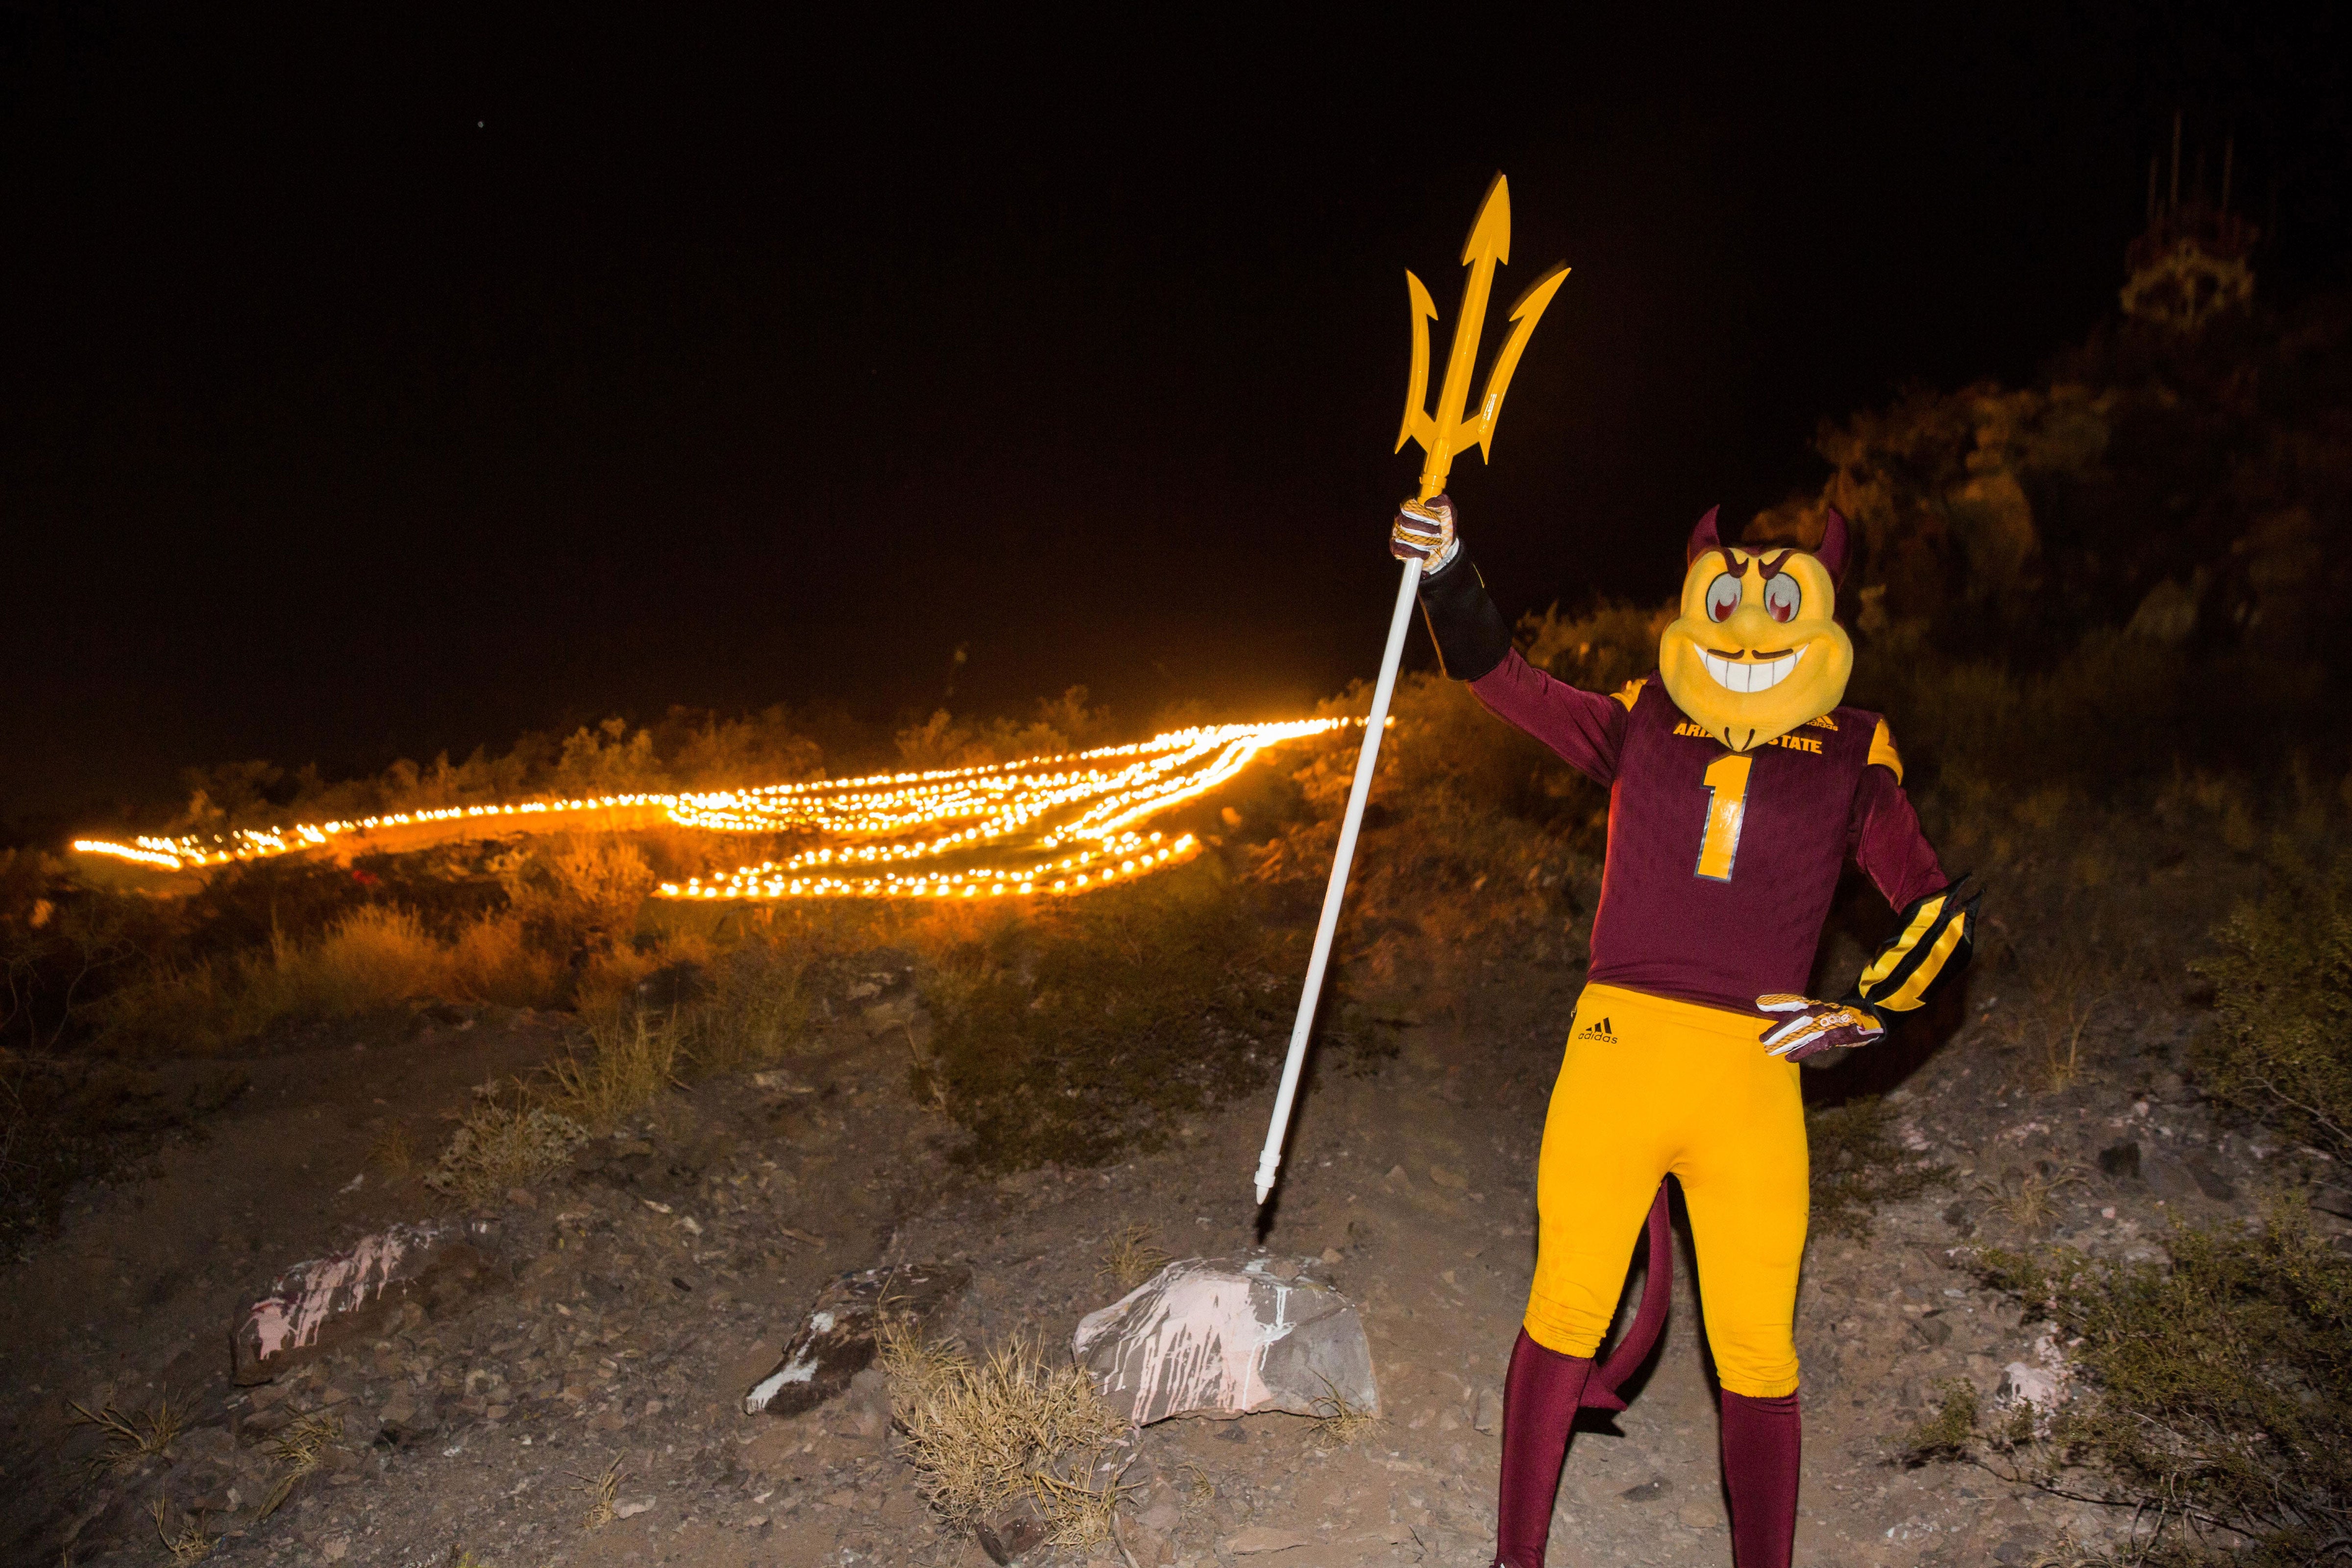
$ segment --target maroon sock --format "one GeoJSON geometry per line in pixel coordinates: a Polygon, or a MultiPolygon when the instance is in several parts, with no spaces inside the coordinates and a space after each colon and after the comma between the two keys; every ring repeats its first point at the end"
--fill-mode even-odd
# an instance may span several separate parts
{"type": "Polygon", "coordinates": [[[1787,1568],[1790,1562],[1799,1485],[1801,1420],[1797,1394],[1769,1399],[1744,1396],[1726,1390],[1720,1397],[1721,1451],[1731,1510],[1735,1568],[1787,1568]]]}
{"type": "Polygon", "coordinates": [[[1508,1568],[1543,1568],[1549,1524],[1570,1430],[1593,1361],[1569,1356],[1541,1347],[1522,1330],[1512,1352],[1506,1382],[1498,1506],[1497,1563],[1508,1568]]]}

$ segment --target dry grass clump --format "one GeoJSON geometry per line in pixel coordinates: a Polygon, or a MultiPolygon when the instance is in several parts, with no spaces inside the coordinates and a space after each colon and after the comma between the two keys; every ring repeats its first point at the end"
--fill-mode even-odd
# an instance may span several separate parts
{"type": "Polygon", "coordinates": [[[1355,1406],[1327,1377],[1324,1381],[1325,1392],[1312,1401],[1315,1419],[1322,1435],[1339,1446],[1352,1444],[1382,1425],[1382,1418],[1370,1410],[1355,1406]]]}
{"type": "Polygon", "coordinates": [[[592,1531],[600,1529],[616,1517],[618,1483],[623,1474],[621,1460],[615,1459],[594,1477],[574,1477],[582,1483],[578,1489],[587,1494],[589,1501],[583,1519],[583,1528],[592,1531]]]}
{"type": "Polygon", "coordinates": [[[288,1468],[259,1508],[256,1520],[266,1519],[282,1506],[300,1481],[323,1467],[331,1449],[341,1438],[343,1427],[341,1415],[320,1411],[298,1417],[269,1441],[270,1451],[288,1468]]]}
{"type": "Polygon", "coordinates": [[[1170,1254],[1151,1242],[1151,1227],[1137,1223],[1121,1231],[1101,1255],[1097,1279],[1109,1278],[1124,1289],[1133,1289],[1160,1270],[1171,1258],[1170,1254]]]}
{"type": "Polygon", "coordinates": [[[176,1531],[170,1526],[170,1504],[160,1494],[151,1500],[150,1510],[160,1542],[175,1563],[194,1563],[207,1555],[219,1538],[207,1533],[194,1518],[184,1518],[176,1531]]]}
{"type": "Polygon", "coordinates": [[[1086,1373],[1072,1364],[1048,1368],[1038,1346],[1016,1341],[980,1359],[898,1329],[881,1337],[879,1363],[888,1379],[894,1420],[907,1437],[904,1451],[933,1507],[951,1520],[968,1523],[1019,1498],[1032,1500],[1048,1524],[1055,1545],[1085,1545],[1107,1540],[1118,1495],[1116,1478],[1098,1479],[1108,1444],[1121,1430],[1117,1417],[1097,1398],[1086,1373]]]}
{"type": "Polygon", "coordinates": [[[105,1438],[105,1445],[91,1461],[92,1468],[117,1473],[135,1467],[150,1458],[167,1455],[172,1443],[187,1426],[188,1414],[184,1407],[174,1406],[166,1389],[152,1408],[128,1413],[120,1408],[110,1394],[94,1411],[79,1403],[68,1402],[69,1421],[100,1428],[105,1438]]]}
{"type": "Polygon", "coordinates": [[[693,1049],[698,1068],[707,1072],[730,1072],[773,1063],[799,1043],[807,1024],[808,1005],[803,986],[808,956],[805,949],[761,943],[740,949],[720,967],[713,996],[701,1013],[693,1049]]]}
{"type": "Polygon", "coordinates": [[[372,1143],[367,1155],[367,1161],[387,1178],[396,1181],[407,1175],[415,1166],[415,1153],[412,1134],[404,1122],[394,1121],[384,1129],[372,1143]]]}
{"type": "Polygon", "coordinates": [[[623,1014],[604,1011],[587,1018],[588,1045],[557,1058],[546,1069],[548,1083],[542,1096],[548,1110],[593,1133],[608,1131],[668,1089],[681,1085],[687,1062],[682,1030],[677,1016],[655,1016],[639,1010],[623,1014]]]}
{"type": "Polygon", "coordinates": [[[426,1185],[440,1194],[467,1201],[478,1201],[564,1167],[591,1133],[579,1122],[544,1105],[488,1098],[465,1117],[434,1167],[423,1177],[426,1185]]]}
{"type": "Polygon", "coordinates": [[[2082,1181],[2078,1173],[2051,1170],[2045,1166],[2032,1172],[2011,1168],[1999,1181],[1980,1180],[1973,1190],[1988,1200],[1990,1207],[2021,1233],[2037,1234],[2048,1228],[2060,1215],[2057,1193],[2082,1181]]]}

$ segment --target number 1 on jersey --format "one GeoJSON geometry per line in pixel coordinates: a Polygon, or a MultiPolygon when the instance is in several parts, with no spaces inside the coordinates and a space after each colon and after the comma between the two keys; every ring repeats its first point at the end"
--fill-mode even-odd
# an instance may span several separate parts
{"type": "Polygon", "coordinates": [[[1745,801],[1754,758],[1744,754],[1727,754],[1709,765],[1702,776],[1710,798],[1695,874],[1699,878],[1726,882],[1731,880],[1743,823],[1745,801]]]}

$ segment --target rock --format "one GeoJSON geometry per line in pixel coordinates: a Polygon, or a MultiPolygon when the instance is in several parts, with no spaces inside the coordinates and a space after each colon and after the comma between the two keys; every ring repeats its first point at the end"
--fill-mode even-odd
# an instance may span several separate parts
{"type": "Polygon", "coordinates": [[[651,1497],[620,1501],[614,1509],[614,1517],[625,1520],[650,1511],[656,1504],[651,1497]]]}
{"type": "Polygon", "coordinates": [[[297,1264],[278,1277],[268,1291],[241,1312],[231,1335],[236,1375],[239,1384],[261,1384],[342,1343],[365,1337],[393,1312],[394,1304],[420,1290],[444,1300],[494,1277],[488,1252],[497,1232],[489,1221],[398,1225],[365,1237],[346,1251],[297,1264]]]}
{"type": "Polygon", "coordinates": [[[974,1528],[975,1537],[993,1563],[1013,1565],[1045,1543],[1049,1529],[1032,1500],[1023,1496],[978,1521],[974,1528]]]}
{"type": "Polygon", "coordinates": [[[1137,1568],[1158,1568],[1173,1561],[1175,1553],[1174,1544],[1166,1534],[1143,1522],[1114,1520],[1115,1542],[1137,1568]]]}
{"type": "Polygon", "coordinates": [[[1639,1502],[1652,1500],[1671,1492],[1673,1485],[1671,1479],[1657,1477],[1625,1489],[1619,1494],[1623,1500],[1639,1502]]]}
{"type": "Polygon", "coordinates": [[[2216,1170],[2202,1153],[2192,1156],[2187,1163],[2187,1168],[2197,1187],[2209,1198],[2221,1202],[2231,1202],[2236,1198],[2235,1186],[2216,1170]]]}
{"type": "Polygon", "coordinates": [[[1183,1414],[1234,1415],[1271,1409],[1309,1416],[1335,1415],[1335,1405],[1377,1415],[1379,1397],[1368,1344],[1357,1310],[1344,1296],[1302,1271],[1287,1281],[1274,1277],[1269,1258],[1241,1260],[1193,1258],[1172,1263],[1129,1296],[1082,1319],[1073,1338],[1073,1354],[1112,1409],[1136,1426],[1183,1414]]]}
{"type": "Polygon", "coordinates": [[[2098,1156],[2098,1166],[2103,1174],[2115,1179],[2138,1179],[2141,1174],[2141,1152],[2139,1144],[2135,1141],[2126,1141],[2102,1150],[2098,1156]]]}
{"type": "Polygon", "coordinates": [[[2150,1189],[2160,1198],[2171,1201],[2185,1199],[2198,1190],[2196,1182],[2183,1163],[2167,1155],[2156,1154],[2144,1160],[2142,1171],[2150,1189]]]}
{"type": "Polygon", "coordinates": [[[1940,1316],[1921,1318],[1913,1324],[1913,1330],[1925,1344],[1931,1347],[1939,1347],[1948,1342],[1953,1335],[1950,1323],[1940,1316]]]}
{"type": "Polygon", "coordinates": [[[2052,1332],[2045,1331],[2031,1345],[2031,1360],[2013,1361],[2006,1366],[1995,1393],[1995,1405],[2006,1408],[2031,1404],[2036,1435],[2047,1432],[2052,1415],[2070,1399],[2073,1373],[2052,1332]]]}
{"type": "Polygon", "coordinates": [[[853,1376],[844,1397],[832,1407],[825,1422],[825,1430],[835,1436],[880,1448],[890,1421],[890,1404],[887,1381],[878,1369],[869,1366],[853,1376]]]}
{"type": "Polygon", "coordinates": [[[887,1322],[926,1324],[951,1304],[970,1283],[971,1269],[955,1264],[900,1264],[841,1274],[821,1292],[799,1329],[786,1344],[779,1364],[746,1392],[742,1403],[746,1414],[799,1415],[828,1401],[851,1386],[854,1378],[869,1365],[875,1354],[877,1331],[887,1322]]]}
{"type": "Polygon", "coordinates": [[[1433,1164],[1429,1167],[1429,1174],[1432,1181],[1442,1187],[1453,1190],[1465,1190],[1469,1183],[1465,1173],[1442,1166],[1433,1164]]]}
{"type": "Polygon", "coordinates": [[[1237,1556],[1274,1553],[1312,1544],[1312,1538],[1301,1532],[1259,1526],[1246,1529],[1225,1540],[1223,1544],[1225,1550],[1237,1556]]]}
{"type": "Polygon", "coordinates": [[[1485,1387],[1478,1390],[1474,1411],[1473,1426],[1479,1432],[1492,1435],[1499,1432],[1502,1419],[1502,1398],[1500,1391],[1492,1387],[1485,1387]]]}

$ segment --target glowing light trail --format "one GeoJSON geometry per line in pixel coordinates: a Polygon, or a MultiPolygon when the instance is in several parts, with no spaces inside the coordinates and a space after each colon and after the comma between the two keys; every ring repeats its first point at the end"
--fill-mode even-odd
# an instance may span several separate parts
{"type": "Polygon", "coordinates": [[[717,833],[806,836],[810,846],[785,858],[659,887],[661,896],[684,900],[775,900],[809,897],[960,898],[1075,894],[1125,881],[1188,859],[1202,847],[1193,836],[1139,831],[1139,822],[1232,780],[1265,748],[1362,721],[1328,719],[1187,729],[1136,743],[976,767],[701,793],[651,793],[424,809],[356,819],[199,837],[76,840],[75,850],[167,870],[201,868],[330,846],[381,831],[441,825],[562,828],[567,817],[599,816],[609,830],[616,815],[717,833]]]}

